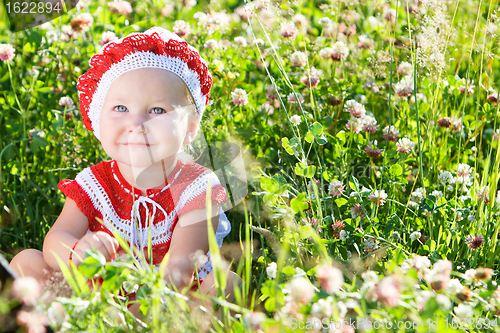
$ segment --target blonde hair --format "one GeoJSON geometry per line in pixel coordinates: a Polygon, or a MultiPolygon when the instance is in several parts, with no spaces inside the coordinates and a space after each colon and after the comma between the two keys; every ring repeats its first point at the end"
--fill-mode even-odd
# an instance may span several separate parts
{"type": "MultiPolygon", "coordinates": [[[[195,151],[191,143],[182,145],[180,150],[177,155],[178,158],[185,163],[193,162],[197,160],[198,158],[195,159],[193,155],[189,153],[194,153],[195,151]]],[[[198,122],[198,126],[200,126],[200,121],[199,114],[196,107],[194,108],[189,108],[188,115],[188,124],[194,121],[198,122]],[[195,120],[196,116],[198,118],[195,120]]],[[[186,97],[188,101],[188,105],[194,105],[195,103],[194,99],[191,94],[191,93],[185,83],[184,85],[185,89],[186,97]]]]}

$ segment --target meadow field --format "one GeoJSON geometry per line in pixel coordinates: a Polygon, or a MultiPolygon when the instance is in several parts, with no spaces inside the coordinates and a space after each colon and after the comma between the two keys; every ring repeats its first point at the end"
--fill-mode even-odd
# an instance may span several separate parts
{"type": "Polygon", "coordinates": [[[0,5],[0,136],[0,252],[9,262],[17,252],[27,248],[42,249],[44,237],[62,210],[65,198],[56,185],[63,179],[72,179],[83,169],[108,159],[98,140],[83,125],[78,103],[77,78],[89,68],[89,58],[113,40],[157,25],[174,32],[198,49],[207,62],[213,78],[210,100],[201,123],[207,143],[229,142],[241,148],[239,157],[244,161],[247,191],[243,201],[225,213],[233,227],[219,252],[212,236],[211,251],[220,296],[213,299],[221,314],[215,317],[196,307],[181,292],[170,289],[157,271],[137,264],[130,255],[110,264],[97,252],[90,252],[80,268],[65,269],[46,286],[18,283],[14,291],[16,298],[0,303],[0,312],[7,316],[12,307],[25,304],[16,321],[27,332],[42,332],[47,323],[57,332],[436,332],[500,332],[499,244],[500,230],[500,188],[499,109],[500,73],[499,2],[495,0],[347,0],[241,1],[100,0],[80,2],[65,15],[33,28],[12,32],[7,22],[7,8],[0,5]],[[127,309],[127,302],[115,294],[120,287],[137,292],[141,310],[149,320],[139,321],[127,309]],[[222,296],[228,266],[244,281],[233,302],[222,296]],[[90,288],[85,279],[104,277],[102,287],[90,288]],[[47,288],[42,300],[29,299],[36,288],[47,288]]]}

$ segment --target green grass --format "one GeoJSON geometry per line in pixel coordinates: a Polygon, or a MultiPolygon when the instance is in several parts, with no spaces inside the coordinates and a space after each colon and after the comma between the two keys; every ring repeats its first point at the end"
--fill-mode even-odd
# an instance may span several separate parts
{"type": "MultiPolygon", "coordinates": [[[[413,254],[427,257],[433,265],[439,260],[452,261],[452,276],[465,284],[464,272],[481,267],[493,268],[493,280],[497,280],[498,258],[499,205],[496,201],[499,180],[500,154],[494,134],[498,127],[499,104],[488,101],[489,87],[500,91],[498,20],[498,1],[449,1],[443,12],[411,2],[412,9],[394,1],[386,4],[396,11],[394,23],[384,19],[384,1],[303,2],[269,2],[269,12],[259,8],[249,21],[231,19],[227,28],[197,24],[193,16],[197,11],[234,13],[243,1],[201,2],[191,9],[177,5],[167,17],[161,15],[162,3],[154,1],[132,2],[133,12],[126,17],[109,11],[106,1],[90,2],[88,11],[95,14],[90,30],[66,41],[47,42],[47,30],[60,32],[78,10],[53,21],[50,29],[37,28],[13,34],[0,24],[0,42],[14,45],[17,54],[11,62],[0,62],[0,234],[0,251],[8,260],[23,248],[42,248],[44,237],[62,209],[64,198],[56,186],[61,179],[73,179],[80,170],[108,159],[95,137],[84,127],[78,110],[58,106],[59,99],[67,95],[77,102],[76,78],[88,69],[88,59],[98,50],[101,33],[110,30],[120,37],[158,25],[172,30],[175,19],[190,22],[192,32],[185,40],[201,51],[215,80],[210,93],[213,104],[206,109],[202,125],[207,142],[232,141],[241,145],[248,181],[248,195],[244,201],[226,213],[233,230],[224,241],[233,268],[244,281],[233,308],[220,297],[215,301],[223,307],[222,319],[211,318],[214,331],[241,331],[258,328],[247,321],[252,312],[261,311],[269,318],[259,324],[266,329],[290,330],[286,290],[289,282],[304,273],[317,289],[313,297],[295,310],[309,319],[313,304],[332,295],[334,302],[352,299],[348,294],[328,295],[315,275],[318,264],[334,262],[344,271],[344,292],[361,292],[362,296],[352,317],[396,320],[449,318],[460,310],[444,309],[436,295],[446,295],[455,307],[462,301],[444,291],[433,290],[431,279],[414,270],[402,275],[400,265],[413,254]],[[370,268],[381,276],[399,276],[401,303],[395,308],[369,299],[360,274],[370,268]],[[368,113],[376,119],[379,127],[375,133],[355,133],[346,127],[351,115],[343,110],[345,102],[352,99],[360,100],[368,113]],[[463,191],[457,182],[445,186],[437,179],[443,170],[456,175],[460,163],[472,166],[470,192],[463,191]],[[393,125],[399,130],[399,138],[409,138],[416,146],[408,155],[398,152],[396,143],[383,138],[382,128],[393,125]],[[414,88],[408,98],[398,97],[396,88],[404,76],[397,70],[403,61],[411,64],[414,88]],[[303,14],[308,27],[300,27],[294,38],[282,38],[279,21],[290,21],[295,14],[303,14]],[[320,51],[340,40],[345,41],[350,53],[341,61],[320,58],[320,51]],[[314,68],[323,71],[318,85],[309,89],[300,79],[314,68]],[[231,93],[239,87],[248,93],[248,104],[238,106],[231,103],[231,93]],[[369,158],[364,148],[375,139],[384,151],[380,158],[369,158]],[[328,193],[328,184],[339,179],[346,188],[339,198],[328,193]],[[307,53],[306,66],[292,67],[290,58],[295,51],[307,53]],[[375,190],[387,192],[386,204],[378,206],[368,198],[375,190]],[[485,243],[476,250],[468,247],[467,236],[483,235],[485,243]],[[422,289],[433,293],[424,310],[415,306],[422,289]],[[331,225],[340,219],[350,238],[342,240],[331,225]],[[207,39],[223,40],[224,47],[206,50],[203,45],[207,39]],[[277,263],[277,278],[269,278],[265,270],[272,261],[277,263]],[[443,59],[441,68],[421,55],[432,54],[443,59]],[[437,125],[445,117],[453,118],[454,124],[449,129],[437,125]],[[368,49],[357,46],[364,36],[371,38],[372,46],[368,49]],[[304,95],[305,103],[289,103],[288,96],[304,95]],[[477,197],[479,190],[488,185],[488,202],[477,197]],[[375,252],[366,251],[369,238],[379,242],[375,252]],[[249,46],[235,45],[236,36],[245,36],[249,46]],[[333,28],[318,23],[323,16],[333,20],[333,28]],[[361,220],[350,213],[353,206],[365,213],[361,220]],[[473,85],[473,93],[461,93],[458,87],[473,85]],[[269,85],[279,92],[275,99],[269,97],[269,85]],[[484,32],[489,21],[496,25],[496,31],[484,32]],[[340,30],[354,27],[352,35],[340,35],[340,30]],[[261,105],[269,102],[275,110],[270,114],[261,105]],[[416,241],[409,237],[416,231],[423,236],[416,241]],[[260,48],[252,44],[258,38],[265,42],[260,48]],[[299,116],[302,122],[295,126],[291,117],[299,116]],[[42,137],[30,132],[33,128],[44,132],[42,137]],[[420,187],[426,193],[421,197],[415,194],[420,187]],[[433,191],[442,191],[443,197],[432,195],[433,191]],[[308,221],[314,219],[318,221],[312,229],[308,221]],[[243,316],[232,316],[229,308],[243,316]],[[36,68],[37,75],[25,75],[36,68]],[[418,280],[421,290],[413,288],[418,280]]],[[[190,319],[181,295],[166,293],[158,275],[131,270],[130,274],[149,285],[142,303],[155,313],[148,329],[161,332],[174,324],[185,330],[200,330],[190,319]],[[157,302],[164,296],[182,305],[162,304],[157,302]]],[[[107,298],[96,303],[103,307],[101,314],[90,306],[81,319],[71,319],[71,325],[114,328],[139,324],[117,302],[107,298]],[[108,308],[125,312],[127,324],[106,323],[103,313],[108,308]]],[[[487,281],[479,286],[468,284],[476,294],[467,305],[474,308],[474,318],[497,318],[487,304],[500,308],[492,296],[496,287],[487,281]]],[[[126,274],[108,266],[100,268],[99,275],[110,270],[122,279],[126,274]]],[[[225,279],[218,267],[218,286],[221,291],[225,279]]],[[[93,291],[81,295],[92,299],[93,291]]],[[[73,304],[64,307],[71,314],[73,304]]],[[[119,285],[109,284],[107,291],[119,285]]]]}

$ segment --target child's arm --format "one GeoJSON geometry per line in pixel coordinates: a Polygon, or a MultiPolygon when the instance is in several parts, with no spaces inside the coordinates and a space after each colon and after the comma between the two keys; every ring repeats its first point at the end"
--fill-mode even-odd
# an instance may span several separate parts
{"type": "Polygon", "coordinates": [[[106,259],[109,261],[111,256],[115,253],[118,246],[118,242],[105,232],[100,231],[96,233],[86,234],[89,227],[89,222],[87,217],[78,207],[74,200],[67,197],[63,210],[54,224],[47,234],[44,240],[43,251],[44,259],[50,267],[56,270],[60,270],[59,265],[53,252],[66,263],[68,262],[71,249],[76,242],[79,242],[76,248],[73,256],[73,260],[77,266],[80,262],[78,255],[82,257],[85,249],[93,247],[105,255],[106,259]]]}
{"type": "MultiPolygon", "coordinates": [[[[194,253],[200,249],[204,253],[208,253],[209,247],[207,217],[207,213],[206,209],[194,209],[185,213],[181,214],[172,234],[171,242],[169,250],[169,260],[166,267],[165,274],[165,280],[174,284],[179,291],[193,282],[194,264],[194,253]]],[[[211,222],[215,234],[218,227],[220,204],[212,204],[212,215],[211,222]]]]}
{"type": "Polygon", "coordinates": [[[44,258],[48,265],[57,271],[60,270],[58,263],[52,251],[53,251],[66,263],[68,260],[73,245],[83,237],[87,231],[89,226],[88,218],[81,212],[74,200],[67,198],[62,211],[54,224],[45,237],[43,247],[43,252],[44,258]],[[69,249],[64,246],[63,244],[69,247],[69,249]]]}

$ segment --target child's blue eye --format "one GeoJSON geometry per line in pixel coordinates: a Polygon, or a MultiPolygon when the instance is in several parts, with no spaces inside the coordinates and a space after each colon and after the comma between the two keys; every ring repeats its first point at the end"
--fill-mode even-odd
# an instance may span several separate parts
{"type": "Polygon", "coordinates": [[[166,111],[162,108],[158,107],[154,107],[152,110],[153,113],[158,114],[165,113],[166,111]],[[160,110],[160,112],[155,112],[155,110],[160,110]]]}
{"type": "Polygon", "coordinates": [[[122,105],[119,105],[117,106],[113,109],[119,112],[126,111],[127,109],[126,107],[122,105]]]}

